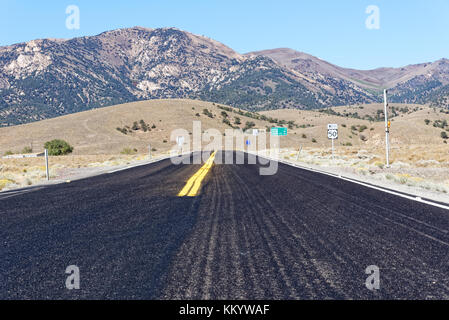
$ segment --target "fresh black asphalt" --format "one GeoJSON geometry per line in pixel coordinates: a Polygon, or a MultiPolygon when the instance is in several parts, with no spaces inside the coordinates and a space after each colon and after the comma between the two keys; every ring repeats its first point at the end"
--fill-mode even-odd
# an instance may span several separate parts
{"type": "Polygon", "coordinates": [[[37,188],[28,192],[0,194],[0,299],[449,299],[449,211],[393,195],[333,177],[281,164],[276,175],[259,176],[259,164],[229,165],[215,164],[205,178],[199,196],[181,198],[176,195],[201,165],[173,165],[169,159],[156,163],[63,184],[37,188]],[[80,290],[67,290],[65,268],[74,264],[80,268],[80,290]],[[380,268],[380,290],[367,290],[365,268],[374,264],[380,268]]]}

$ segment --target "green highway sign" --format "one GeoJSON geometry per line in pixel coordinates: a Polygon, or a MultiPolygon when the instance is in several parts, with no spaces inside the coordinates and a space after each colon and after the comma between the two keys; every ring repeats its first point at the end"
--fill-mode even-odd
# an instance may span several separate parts
{"type": "Polygon", "coordinates": [[[271,135],[274,136],[287,136],[287,128],[279,127],[274,127],[272,128],[271,129],[271,135]]]}

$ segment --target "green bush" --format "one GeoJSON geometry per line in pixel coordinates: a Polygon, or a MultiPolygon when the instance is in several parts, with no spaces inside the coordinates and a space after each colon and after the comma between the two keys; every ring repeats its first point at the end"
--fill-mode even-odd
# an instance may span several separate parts
{"type": "Polygon", "coordinates": [[[211,118],[212,118],[214,117],[212,113],[206,108],[204,109],[203,110],[203,114],[211,118]]]}
{"type": "Polygon", "coordinates": [[[243,130],[244,131],[251,129],[257,125],[255,123],[251,121],[247,121],[243,130]]]}
{"type": "Polygon", "coordinates": [[[21,153],[24,154],[28,154],[33,152],[32,148],[27,146],[28,147],[25,147],[23,148],[21,153]]]}
{"type": "Polygon", "coordinates": [[[48,153],[49,155],[54,156],[66,155],[72,152],[74,148],[67,143],[66,141],[59,139],[54,139],[54,140],[46,142],[44,145],[44,149],[48,149],[48,153]]]}
{"type": "Polygon", "coordinates": [[[128,129],[124,128],[117,127],[116,130],[126,135],[128,131],[126,130],[128,129]]]}
{"type": "Polygon", "coordinates": [[[125,148],[121,151],[121,154],[128,155],[132,155],[137,153],[137,149],[136,148],[132,149],[127,147],[125,148]]]}
{"type": "Polygon", "coordinates": [[[140,125],[140,128],[145,132],[147,132],[149,130],[148,126],[143,119],[139,121],[140,125]]]}

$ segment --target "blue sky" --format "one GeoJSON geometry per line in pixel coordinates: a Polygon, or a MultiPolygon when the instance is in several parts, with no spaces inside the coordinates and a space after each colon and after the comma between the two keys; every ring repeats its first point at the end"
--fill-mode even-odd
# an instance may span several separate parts
{"type": "Polygon", "coordinates": [[[383,1],[367,0],[229,0],[141,0],[112,1],[96,0],[42,0],[38,1],[0,0],[0,46],[41,38],[69,38],[100,33],[107,30],[138,25],[151,28],[164,27],[174,27],[209,37],[224,43],[240,53],[282,47],[286,47],[312,54],[337,65],[361,69],[370,69],[378,67],[397,67],[409,64],[433,61],[444,57],[449,58],[449,0],[389,0],[383,1]],[[73,4],[80,8],[80,30],[70,30],[66,28],[66,7],[73,4]],[[365,22],[369,15],[364,12],[369,5],[377,5],[380,11],[380,29],[371,30],[366,28],[365,22]]]}

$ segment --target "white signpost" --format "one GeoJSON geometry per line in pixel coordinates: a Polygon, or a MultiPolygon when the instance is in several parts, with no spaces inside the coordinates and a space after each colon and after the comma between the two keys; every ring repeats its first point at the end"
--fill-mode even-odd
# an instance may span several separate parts
{"type": "Polygon", "coordinates": [[[49,171],[48,160],[48,151],[49,150],[45,149],[44,153],[46,168],[46,178],[48,182],[50,179],[49,171]]]}
{"type": "Polygon", "coordinates": [[[328,138],[331,139],[332,143],[332,160],[334,160],[334,140],[337,139],[338,139],[338,124],[328,124],[327,128],[328,130],[328,138]]]}
{"type": "Polygon", "coordinates": [[[389,144],[389,136],[390,122],[388,119],[388,109],[387,94],[387,90],[384,90],[384,107],[385,123],[385,127],[386,137],[385,142],[386,140],[386,167],[388,168],[390,167],[389,154],[390,145],[389,144]]]}

